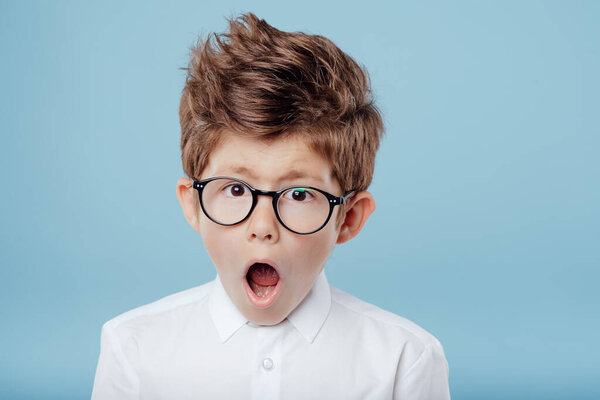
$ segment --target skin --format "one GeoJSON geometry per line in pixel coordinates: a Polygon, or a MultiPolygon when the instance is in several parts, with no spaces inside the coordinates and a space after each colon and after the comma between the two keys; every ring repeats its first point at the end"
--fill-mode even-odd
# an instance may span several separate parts
{"type": "MultiPolygon", "coordinates": [[[[260,196],[255,209],[247,220],[234,226],[221,226],[209,220],[193,201],[198,195],[190,179],[180,178],[177,183],[177,196],[187,221],[201,236],[207,251],[231,300],[248,320],[258,325],[274,325],[284,320],[307,295],[324,266],[335,245],[348,241],[359,233],[369,216],[375,209],[374,197],[366,191],[356,193],[349,201],[344,216],[336,223],[341,207],[336,207],[328,224],[318,232],[308,235],[299,235],[289,231],[277,222],[270,197],[260,196]],[[244,289],[247,264],[259,260],[276,264],[282,285],[281,293],[272,305],[265,309],[258,309],[251,304],[244,289]]],[[[218,176],[226,176],[241,179],[257,189],[276,190],[293,185],[303,185],[317,187],[337,196],[342,195],[338,182],[333,178],[329,161],[308,148],[301,137],[280,138],[270,141],[227,134],[212,153],[200,179],[218,176]]]]}

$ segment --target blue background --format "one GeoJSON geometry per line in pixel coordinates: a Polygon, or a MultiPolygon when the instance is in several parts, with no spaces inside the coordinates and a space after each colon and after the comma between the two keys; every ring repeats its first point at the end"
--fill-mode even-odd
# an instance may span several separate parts
{"type": "Polygon", "coordinates": [[[413,320],[437,336],[444,346],[450,366],[451,391],[455,399],[600,399],[599,335],[600,139],[600,2],[562,1],[359,2],[302,1],[289,6],[280,1],[155,2],[2,1],[0,8],[0,118],[2,122],[0,154],[1,213],[0,282],[0,397],[8,399],[82,399],[90,396],[99,349],[101,323],[127,310],[213,279],[216,274],[196,233],[186,224],[175,195],[176,180],[183,175],[180,159],[178,105],[189,48],[200,33],[226,30],[226,16],[250,10],[279,29],[325,35],[369,70],[375,95],[387,127],[371,188],[378,208],[358,238],[335,249],[326,270],[330,283],[365,300],[413,320]]]}

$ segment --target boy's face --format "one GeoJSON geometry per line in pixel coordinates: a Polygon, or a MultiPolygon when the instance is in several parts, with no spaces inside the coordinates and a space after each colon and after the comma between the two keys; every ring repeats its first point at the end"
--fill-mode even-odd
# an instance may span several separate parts
{"type": "MultiPolygon", "coordinates": [[[[197,214],[197,224],[194,228],[201,234],[205,247],[217,270],[226,292],[241,313],[251,322],[262,325],[278,324],[290,314],[309,292],[338,239],[340,228],[336,222],[341,208],[336,206],[327,225],[316,233],[305,235],[298,235],[288,230],[278,222],[272,204],[272,199],[267,196],[258,196],[258,201],[250,217],[243,222],[233,226],[222,226],[208,219],[200,209],[197,214]],[[256,262],[264,262],[276,267],[279,275],[279,292],[272,303],[265,309],[254,305],[247,290],[247,273],[249,266],[256,262]]],[[[241,179],[256,189],[274,191],[293,185],[316,187],[337,196],[343,195],[337,182],[332,176],[332,170],[329,162],[306,146],[302,138],[296,137],[267,141],[228,134],[212,153],[201,179],[224,176],[241,179]]],[[[191,189],[194,196],[198,195],[196,190],[191,189]]]]}

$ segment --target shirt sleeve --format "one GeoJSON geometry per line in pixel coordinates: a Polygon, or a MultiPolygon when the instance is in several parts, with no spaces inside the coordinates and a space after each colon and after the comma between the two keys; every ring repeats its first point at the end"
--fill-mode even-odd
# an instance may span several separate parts
{"type": "Polygon", "coordinates": [[[112,325],[107,323],[102,327],[101,338],[101,348],[92,393],[92,400],[128,400],[139,399],[139,379],[137,374],[130,361],[123,352],[121,342],[112,325]]]}
{"type": "Polygon", "coordinates": [[[432,343],[427,345],[412,366],[400,376],[397,373],[394,387],[394,394],[393,399],[398,400],[410,399],[411,400],[450,400],[448,380],[448,365],[441,345],[438,343],[432,343]]]}

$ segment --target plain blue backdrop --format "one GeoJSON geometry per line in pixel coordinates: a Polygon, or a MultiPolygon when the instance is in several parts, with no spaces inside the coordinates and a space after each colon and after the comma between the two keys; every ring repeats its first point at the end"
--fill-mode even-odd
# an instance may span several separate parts
{"type": "Polygon", "coordinates": [[[0,119],[2,123],[0,153],[0,284],[0,397],[4,399],[84,399],[90,396],[99,349],[101,324],[118,314],[164,296],[212,280],[216,274],[198,236],[186,223],[175,195],[176,180],[183,175],[180,158],[178,108],[189,48],[200,34],[227,29],[225,17],[250,10],[279,29],[325,35],[369,70],[376,99],[388,129],[378,156],[372,190],[378,207],[359,237],[335,250],[326,269],[330,284],[414,321],[440,338],[449,361],[451,391],[455,399],[600,399],[599,335],[600,141],[600,1],[323,2],[237,1],[132,1],[2,1],[0,8],[0,119]]]}

